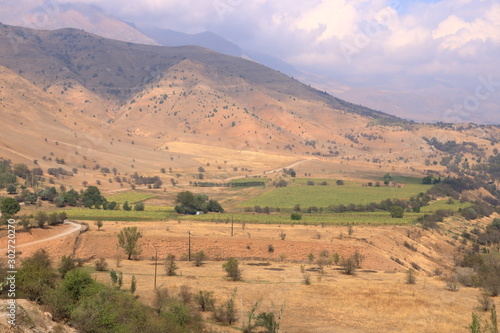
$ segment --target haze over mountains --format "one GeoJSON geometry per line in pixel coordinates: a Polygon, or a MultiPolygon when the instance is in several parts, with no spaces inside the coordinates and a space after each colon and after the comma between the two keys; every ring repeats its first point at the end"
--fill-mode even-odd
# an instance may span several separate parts
{"type": "MultiPolygon", "coordinates": [[[[197,45],[230,55],[252,59],[288,75],[347,100],[405,118],[420,121],[498,123],[500,119],[498,94],[494,93],[486,100],[481,100],[479,107],[474,106],[472,111],[466,104],[468,96],[474,98],[475,82],[469,82],[470,89],[454,87],[452,83],[439,81],[439,77],[422,85],[428,88],[416,89],[410,82],[416,78],[409,78],[392,76],[380,77],[379,82],[387,81],[386,88],[370,86],[365,82],[359,82],[355,85],[346,83],[345,78],[340,77],[333,79],[325,75],[299,70],[279,58],[265,54],[266,50],[244,50],[237,45],[211,32],[189,34],[142,24],[137,26],[132,23],[128,23],[107,14],[97,6],[78,3],[60,3],[53,1],[33,1],[25,1],[20,5],[14,5],[6,1],[0,3],[4,9],[0,15],[0,22],[40,29],[54,29],[66,27],[81,29],[108,38],[145,44],[160,44],[168,46],[197,45]]],[[[350,77],[349,81],[356,81],[355,77],[350,77]]]]}

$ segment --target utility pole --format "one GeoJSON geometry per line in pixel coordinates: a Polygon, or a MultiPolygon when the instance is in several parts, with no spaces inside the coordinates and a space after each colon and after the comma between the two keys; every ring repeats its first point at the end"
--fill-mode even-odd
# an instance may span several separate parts
{"type": "Polygon", "coordinates": [[[157,282],[157,259],[158,257],[157,252],[158,252],[156,248],[155,251],[155,265],[154,282],[154,290],[156,290],[157,282]]]}
{"type": "Polygon", "coordinates": [[[189,230],[188,232],[188,260],[190,263],[191,259],[191,243],[190,238],[191,234],[189,230]]]}

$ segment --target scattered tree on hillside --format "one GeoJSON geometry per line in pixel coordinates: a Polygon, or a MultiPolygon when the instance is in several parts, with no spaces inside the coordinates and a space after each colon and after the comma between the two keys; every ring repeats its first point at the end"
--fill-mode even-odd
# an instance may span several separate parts
{"type": "Polygon", "coordinates": [[[19,212],[21,208],[19,204],[15,199],[11,198],[4,198],[0,200],[0,212],[2,213],[2,217],[5,219],[9,219],[10,218],[19,212]]]}
{"type": "Polygon", "coordinates": [[[10,194],[16,194],[17,192],[17,187],[13,184],[11,184],[7,186],[7,193],[10,194]]]}

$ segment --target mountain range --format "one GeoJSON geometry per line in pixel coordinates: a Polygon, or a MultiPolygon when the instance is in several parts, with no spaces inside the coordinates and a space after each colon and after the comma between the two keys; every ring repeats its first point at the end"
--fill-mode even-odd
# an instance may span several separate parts
{"type": "MultiPolygon", "coordinates": [[[[459,122],[496,123],[500,122],[500,116],[497,112],[500,102],[493,97],[481,103],[481,108],[473,112],[457,112],[465,97],[472,93],[448,86],[446,83],[438,84],[434,82],[428,84],[426,89],[419,91],[404,88],[404,82],[398,85],[401,89],[397,91],[366,86],[361,83],[357,85],[347,84],[340,79],[336,80],[312,73],[301,71],[283,60],[256,50],[243,50],[237,45],[211,32],[191,34],[149,26],[137,26],[132,23],[123,21],[107,14],[97,6],[81,3],[61,4],[50,1],[30,0],[19,5],[6,1],[0,2],[4,9],[0,15],[0,22],[7,24],[32,28],[53,30],[67,27],[79,29],[112,39],[143,44],[171,46],[195,45],[207,48],[223,54],[250,59],[307,83],[345,100],[380,110],[403,118],[426,122],[459,122]]],[[[385,78],[390,81],[399,78],[385,78]]]]}

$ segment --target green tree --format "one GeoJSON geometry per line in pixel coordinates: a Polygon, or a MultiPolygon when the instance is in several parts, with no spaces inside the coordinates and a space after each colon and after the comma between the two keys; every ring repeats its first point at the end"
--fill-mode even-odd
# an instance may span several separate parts
{"type": "Polygon", "coordinates": [[[394,218],[403,218],[404,216],[404,208],[400,206],[392,206],[390,210],[391,217],[394,218]]]}
{"type": "Polygon", "coordinates": [[[89,186],[82,195],[82,200],[85,206],[85,207],[89,208],[96,207],[101,207],[106,201],[106,200],[101,194],[99,189],[95,186],[89,186]]]}
{"type": "Polygon", "coordinates": [[[77,267],[76,266],[74,259],[69,256],[62,256],[58,268],[58,270],[62,277],[64,278],[67,273],[77,267]]]}
{"type": "Polygon", "coordinates": [[[44,228],[44,227],[48,220],[48,217],[46,213],[44,212],[38,212],[35,217],[35,221],[36,225],[40,228],[44,228]]]}
{"type": "Polygon", "coordinates": [[[101,220],[97,220],[95,223],[95,224],[98,228],[98,232],[100,229],[103,225],[103,221],[101,220]]]}
{"type": "Polygon", "coordinates": [[[129,201],[125,201],[122,207],[123,209],[123,210],[127,211],[131,211],[132,208],[130,206],[128,202],[129,201]]]}
{"type": "Polygon", "coordinates": [[[141,253],[140,247],[138,243],[139,240],[142,236],[142,232],[138,231],[137,227],[124,227],[118,235],[118,245],[125,250],[129,260],[131,260],[132,255],[137,255],[141,253]]]}
{"type": "Polygon", "coordinates": [[[220,213],[224,212],[224,210],[218,201],[210,199],[208,202],[208,204],[207,208],[209,212],[220,212],[220,213]]]}
{"type": "Polygon", "coordinates": [[[200,251],[194,254],[194,265],[198,267],[199,267],[203,265],[203,261],[206,260],[206,256],[204,252],[205,251],[200,251]]]}
{"type": "Polygon", "coordinates": [[[16,194],[17,192],[17,187],[13,184],[11,184],[7,186],[7,190],[8,194],[16,194]]]}
{"type": "Polygon", "coordinates": [[[131,293],[134,294],[137,288],[137,284],[136,280],[135,275],[132,276],[131,285],[131,293]]]}
{"type": "Polygon", "coordinates": [[[134,210],[137,211],[144,211],[145,207],[144,203],[140,202],[136,203],[134,206],[134,210]]]}
{"type": "Polygon", "coordinates": [[[27,298],[31,300],[38,301],[47,289],[54,287],[56,279],[56,276],[51,266],[51,261],[46,250],[44,249],[40,249],[23,261],[21,267],[18,271],[16,277],[17,288],[19,292],[19,296],[27,298]]]}
{"type": "Polygon", "coordinates": [[[239,261],[235,258],[229,258],[222,266],[227,275],[227,277],[231,278],[233,281],[237,281],[241,280],[242,276],[242,272],[240,268],[239,267],[239,261]]]}
{"type": "Polygon", "coordinates": [[[1,211],[3,217],[8,219],[9,218],[13,216],[19,212],[21,208],[19,204],[15,199],[11,198],[4,198],[0,200],[0,213],[1,211]]]}

